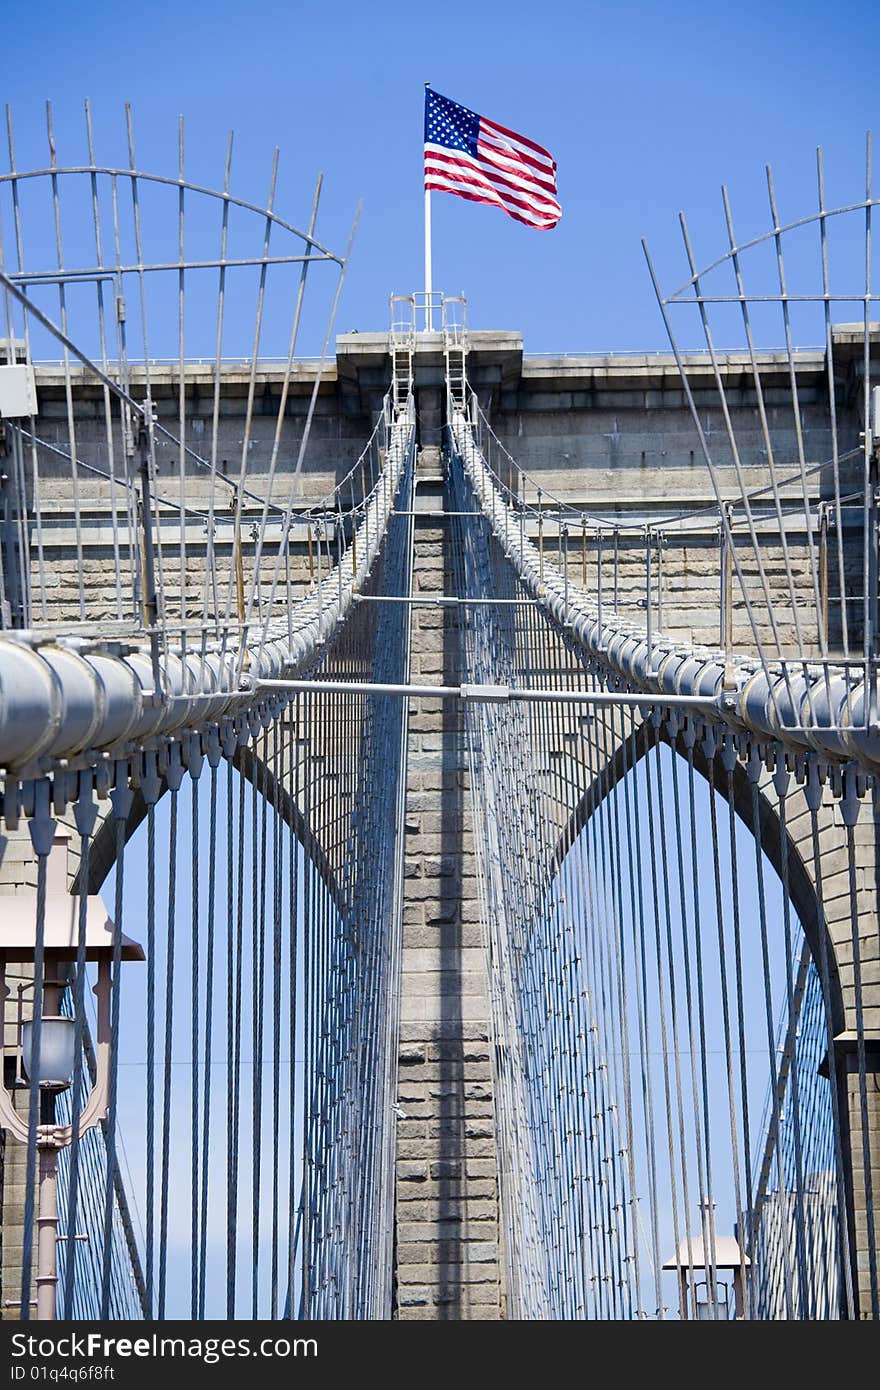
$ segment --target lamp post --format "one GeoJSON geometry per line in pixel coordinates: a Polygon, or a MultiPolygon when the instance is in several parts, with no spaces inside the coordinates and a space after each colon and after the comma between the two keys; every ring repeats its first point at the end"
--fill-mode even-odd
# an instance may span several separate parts
{"type": "MultiPolygon", "coordinates": [[[[114,926],[99,895],[88,895],[85,905],[84,944],[80,940],[80,900],[67,892],[67,832],[56,832],[48,858],[44,938],[44,962],[38,1055],[34,1048],[34,1019],[19,1022],[16,1041],[16,1074],[40,1089],[41,1109],[36,1134],[38,1185],[36,1305],[36,1320],[54,1320],[56,1315],[58,1218],[57,1207],[57,1155],[73,1141],[73,1126],[55,1123],[55,1098],[70,1086],[76,1062],[77,1022],[61,1015],[61,997],[68,984],[68,966],[80,957],[97,964],[97,1063],[95,1083],[82,1109],[76,1128],[80,1137],[107,1116],[112,1040],[111,1017],[111,990],[118,982],[110,977],[114,950],[114,926]]],[[[28,1120],[17,1111],[5,1081],[6,1032],[5,1003],[10,992],[6,982],[6,966],[11,962],[34,964],[36,892],[6,898],[0,930],[0,1000],[4,1070],[0,1092],[0,1126],[19,1142],[26,1145],[30,1139],[28,1120]]],[[[142,946],[123,935],[117,946],[120,960],[145,960],[142,946]]],[[[68,1277],[72,1277],[72,1253],[68,1253],[68,1277]]]]}
{"type": "Polygon", "coordinates": [[[675,1270],[679,1277],[680,1306],[683,1319],[688,1319],[688,1272],[691,1279],[691,1289],[697,1320],[729,1319],[729,1306],[727,1300],[728,1286],[717,1279],[717,1275],[728,1270],[733,1274],[734,1319],[741,1321],[744,1317],[743,1278],[751,1263],[740,1247],[734,1236],[718,1236],[715,1232],[714,1202],[701,1204],[705,1212],[704,1228],[708,1237],[708,1250],[702,1236],[690,1236],[681,1241],[674,1257],[663,1264],[663,1270],[675,1270]],[[701,1299],[698,1294],[701,1288],[705,1291],[705,1298],[701,1299]],[[702,1284],[696,1277],[702,1274],[702,1284]]]}

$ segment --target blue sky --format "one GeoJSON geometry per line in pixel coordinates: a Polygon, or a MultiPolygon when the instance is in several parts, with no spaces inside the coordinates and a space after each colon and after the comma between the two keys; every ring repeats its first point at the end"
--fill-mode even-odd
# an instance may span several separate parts
{"type": "MultiPolygon", "coordinates": [[[[5,62],[2,95],[14,108],[20,167],[45,162],[44,98],[54,99],[60,162],[83,155],[82,100],[93,101],[99,154],[122,156],[122,102],[134,104],[139,164],[154,171],[176,173],[178,112],[186,116],[189,175],[220,185],[227,129],[236,130],[233,185],[242,195],[264,200],[274,144],[281,146],[278,210],[305,223],[316,172],[326,177],[320,231],[336,247],[343,247],[358,198],[365,206],[338,320],[340,330],[384,328],[390,291],[422,288],[421,130],[423,82],[543,143],[557,156],[563,220],[552,233],[528,230],[497,211],[442,194],[434,197],[435,287],[468,296],[472,326],[522,329],[528,351],[662,348],[666,341],[643,261],[639,237],[646,235],[667,282],[683,278],[676,215],[686,208],[699,260],[710,261],[725,240],[718,186],[729,183],[740,235],[767,226],[764,162],[773,162],[782,214],[796,216],[815,205],[815,145],[825,149],[829,202],[862,196],[865,134],[877,105],[867,63],[880,38],[880,9],[861,0],[843,0],[831,9],[813,0],[714,7],[692,1],[620,4],[450,0],[436,8],[390,0],[371,6],[340,0],[335,5],[154,2],[146,12],[101,1],[78,6],[50,1],[38,7],[15,7],[13,60],[5,62]]],[[[303,350],[319,351],[314,328],[303,350]]]]}

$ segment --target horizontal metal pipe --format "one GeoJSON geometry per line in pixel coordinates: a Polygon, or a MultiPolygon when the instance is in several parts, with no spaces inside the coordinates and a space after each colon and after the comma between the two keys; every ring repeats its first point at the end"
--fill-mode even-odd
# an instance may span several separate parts
{"type": "Polygon", "coordinates": [[[596,691],[568,691],[553,689],[525,689],[499,685],[468,685],[452,686],[385,684],[368,682],[273,680],[255,680],[249,689],[310,694],[378,695],[405,698],[460,699],[487,702],[537,702],[590,704],[600,706],[618,706],[705,707],[713,703],[712,697],[596,691]]]}
{"type": "MultiPolygon", "coordinates": [[[[645,525],[662,533],[665,539],[686,541],[709,536],[717,536],[718,524],[714,509],[704,524],[676,531],[671,529],[683,522],[701,518],[709,512],[709,507],[700,507],[671,516],[639,512],[629,516],[603,517],[586,510],[592,503],[569,501],[562,504],[562,518],[570,525],[580,528],[585,515],[588,527],[587,540],[594,543],[600,532],[606,534],[618,532],[622,539],[642,539],[645,525]]],[[[440,509],[394,511],[395,516],[420,519],[468,518],[481,517],[482,513],[470,511],[447,511],[440,509]]],[[[792,522],[786,529],[798,533],[806,531],[803,504],[792,501],[790,513],[783,513],[783,520],[792,522]]],[[[766,512],[753,508],[755,524],[778,533],[779,519],[777,512],[768,507],[766,512]]],[[[544,512],[545,535],[555,537],[559,534],[559,509],[544,512]]],[[[527,533],[537,527],[537,514],[534,503],[530,502],[524,511],[527,533]]],[[[513,497],[507,504],[518,516],[522,509],[513,497]]],[[[745,524],[742,518],[735,518],[731,526],[736,533],[745,524]]],[[[819,516],[810,512],[813,530],[819,526],[819,516]]],[[[740,497],[732,495],[728,500],[739,503],[740,497]]],[[[850,524],[845,516],[843,522],[850,524]]]]}
{"type": "Polygon", "coordinates": [[[537,599],[477,598],[466,598],[454,596],[439,596],[435,597],[425,596],[413,597],[403,596],[367,595],[355,595],[355,602],[400,603],[415,606],[514,606],[529,607],[538,603],[537,599]]]}
{"type": "Polygon", "coordinates": [[[19,272],[12,273],[10,278],[21,285],[66,283],[80,280],[110,279],[119,274],[133,275],[142,272],[171,271],[294,264],[309,261],[338,260],[334,255],[314,253],[310,255],[273,256],[238,258],[215,258],[201,261],[177,260],[163,262],[121,265],[113,268],[112,273],[104,272],[97,268],[73,271],[19,272]]]}

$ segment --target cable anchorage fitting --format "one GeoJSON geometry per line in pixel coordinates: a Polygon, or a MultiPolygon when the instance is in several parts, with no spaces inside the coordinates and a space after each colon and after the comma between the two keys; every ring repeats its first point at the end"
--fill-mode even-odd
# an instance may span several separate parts
{"type": "Polygon", "coordinates": [[[505,702],[510,700],[512,690],[506,685],[487,685],[461,684],[460,689],[460,695],[462,699],[474,699],[484,702],[505,702]]]}

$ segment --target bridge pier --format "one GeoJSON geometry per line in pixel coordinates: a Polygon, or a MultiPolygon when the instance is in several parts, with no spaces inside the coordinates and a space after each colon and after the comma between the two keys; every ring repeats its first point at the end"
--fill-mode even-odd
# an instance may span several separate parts
{"type": "MultiPolygon", "coordinates": [[[[454,702],[412,701],[408,736],[405,841],[406,863],[403,932],[398,1100],[404,1116],[398,1122],[396,1177],[396,1318],[425,1320],[496,1319],[504,1316],[498,1212],[498,1180],[493,1112],[490,1016],[462,712],[454,702]]],[[[412,609],[412,673],[414,681],[447,685],[461,682],[458,615],[454,607],[412,609]]],[[[413,592],[423,597],[454,593],[448,524],[427,516],[415,524],[413,592]]],[[[430,445],[419,452],[415,506],[437,510],[443,505],[444,488],[439,449],[430,445]]]]}

